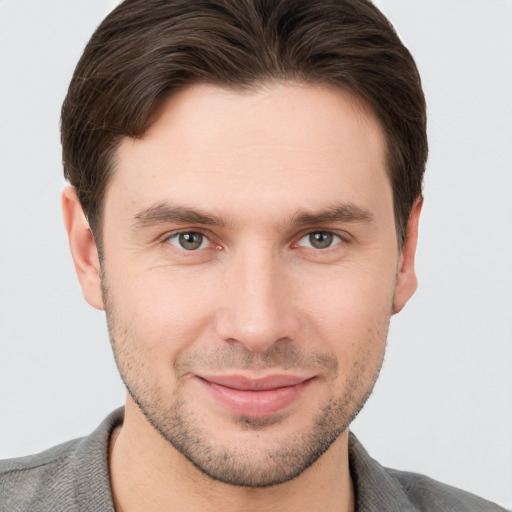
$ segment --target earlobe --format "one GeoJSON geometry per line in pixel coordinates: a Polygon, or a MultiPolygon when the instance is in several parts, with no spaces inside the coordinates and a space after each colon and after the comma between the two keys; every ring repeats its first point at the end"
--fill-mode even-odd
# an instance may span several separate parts
{"type": "Polygon", "coordinates": [[[85,298],[90,305],[100,310],[104,309],[103,297],[101,288],[100,271],[100,266],[97,248],[88,223],[75,191],[74,187],[68,186],[62,191],[62,208],[65,226],[67,233],[71,252],[78,278],[85,298]]]}
{"type": "Polygon", "coordinates": [[[393,314],[400,312],[407,302],[415,292],[417,287],[417,280],[415,272],[415,261],[418,233],[418,229],[419,219],[424,198],[420,197],[416,201],[413,206],[408,223],[407,235],[403,249],[400,256],[399,264],[397,274],[397,280],[393,305],[393,314]]]}

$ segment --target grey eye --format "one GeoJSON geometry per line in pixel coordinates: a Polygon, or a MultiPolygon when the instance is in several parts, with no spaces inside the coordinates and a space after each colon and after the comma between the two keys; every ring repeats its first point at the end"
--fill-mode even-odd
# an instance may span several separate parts
{"type": "Polygon", "coordinates": [[[309,247],[317,249],[325,249],[337,244],[341,242],[341,237],[331,232],[323,231],[318,231],[309,233],[300,240],[298,244],[300,246],[309,247]]]}
{"type": "Polygon", "coordinates": [[[202,233],[196,232],[181,232],[173,235],[169,238],[169,242],[176,247],[187,250],[188,251],[192,251],[204,248],[208,245],[208,240],[202,233]]]}
{"type": "Polygon", "coordinates": [[[332,233],[324,232],[318,232],[309,234],[309,239],[312,246],[318,249],[323,249],[331,246],[333,241],[333,237],[332,233]]]}

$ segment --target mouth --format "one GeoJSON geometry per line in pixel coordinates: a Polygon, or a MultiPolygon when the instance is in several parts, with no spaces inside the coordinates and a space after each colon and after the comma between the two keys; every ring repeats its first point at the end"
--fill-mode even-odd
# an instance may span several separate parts
{"type": "Polygon", "coordinates": [[[316,377],[305,377],[290,375],[271,375],[260,378],[251,378],[240,375],[219,376],[197,375],[199,382],[207,389],[211,396],[227,410],[237,415],[255,418],[261,418],[270,416],[280,412],[293,404],[313,381],[316,377]]]}

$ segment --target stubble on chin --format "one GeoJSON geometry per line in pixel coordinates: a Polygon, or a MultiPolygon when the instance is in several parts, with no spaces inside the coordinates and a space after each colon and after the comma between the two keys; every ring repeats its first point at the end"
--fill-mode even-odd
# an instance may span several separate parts
{"type": "Polygon", "coordinates": [[[347,428],[359,412],[371,393],[381,368],[387,334],[377,330],[368,334],[367,342],[360,348],[351,368],[345,368],[347,375],[343,375],[341,389],[334,389],[339,376],[339,363],[335,356],[326,352],[306,353],[292,341],[276,344],[265,354],[257,354],[249,351],[241,344],[230,345],[207,353],[192,350],[180,354],[169,369],[177,386],[172,390],[165,390],[155,378],[156,373],[141,340],[134,339],[128,325],[122,325],[113,305],[106,286],[102,281],[110,337],[115,359],[122,379],[131,397],[152,427],[175,449],[187,459],[199,470],[213,480],[237,486],[252,487],[266,487],[286,482],[298,476],[318,460],[347,428]],[[265,371],[275,368],[317,373],[323,376],[330,396],[306,425],[292,433],[278,435],[281,444],[251,446],[251,432],[256,436],[280,432],[280,426],[291,420],[285,412],[266,418],[234,417],[232,424],[238,426],[247,442],[243,444],[223,441],[221,437],[210,431],[201,414],[187,398],[187,376],[198,369],[206,369],[210,371],[237,370],[265,371]]]}

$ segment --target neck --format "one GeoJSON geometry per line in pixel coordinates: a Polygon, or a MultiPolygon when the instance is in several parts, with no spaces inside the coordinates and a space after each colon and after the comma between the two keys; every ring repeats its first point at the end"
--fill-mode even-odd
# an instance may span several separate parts
{"type": "Polygon", "coordinates": [[[114,502],[117,512],[159,511],[178,510],[183,512],[238,511],[252,512],[278,509],[282,512],[316,512],[354,512],[354,494],[348,465],[348,431],[344,432],[313,465],[291,481],[270,487],[258,488],[239,487],[218,482],[206,476],[165,440],[156,431],[147,421],[134,403],[127,400],[124,424],[113,433],[110,446],[110,476],[114,502]]]}

